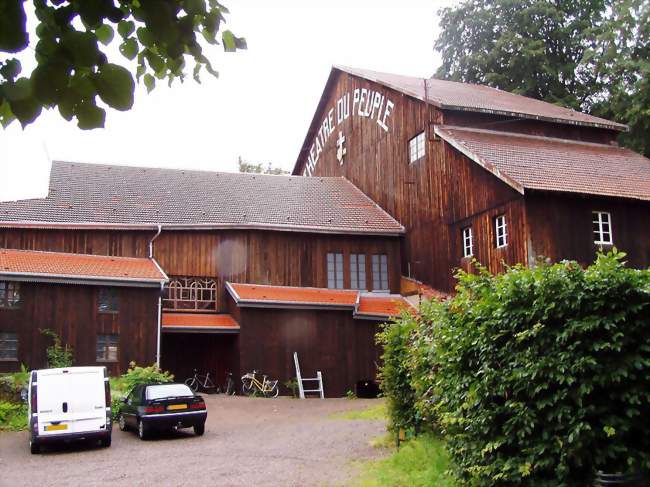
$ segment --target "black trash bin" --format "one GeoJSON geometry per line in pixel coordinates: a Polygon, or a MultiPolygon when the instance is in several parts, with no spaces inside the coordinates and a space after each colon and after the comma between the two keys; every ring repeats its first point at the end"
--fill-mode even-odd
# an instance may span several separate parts
{"type": "Polygon", "coordinates": [[[356,394],[358,398],[377,398],[380,392],[379,386],[376,381],[367,379],[368,380],[362,380],[357,382],[356,387],[356,394]]]}

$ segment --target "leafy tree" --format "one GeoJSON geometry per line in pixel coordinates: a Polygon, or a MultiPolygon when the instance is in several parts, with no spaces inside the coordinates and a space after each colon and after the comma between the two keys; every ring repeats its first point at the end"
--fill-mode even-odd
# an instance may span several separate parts
{"type": "Polygon", "coordinates": [[[288,174],[288,172],[278,167],[273,167],[270,161],[265,169],[262,163],[255,164],[245,161],[240,155],[238,158],[238,164],[239,172],[246,173],[257,173],[264,174],[281,175],[288,174]]]}
{"type": "Polygon", "coordinates": [[[442,55],[442,64],[436,74],[437,78],[484,84],[630,124],[630,132],[621,136],[621,143],[650,156],[650,117],[647,110],[650,93],[648,74],[650,70],[650,4],[645,0],[559,0],[551,2],[544,0],[465,0],[461,5],[440,10],[440,25],[444,27],[434,46],[442,55]]]}
{"type": "MultiPolygon", "coordinates": [[[[104,127],[105,108],[97,104],[97,97],[107,106],[124,112],[133,106],[135,85],[131,71],[113,62],[115,56],[105,48],[119,43],[119,52],[127,60],[136,62],[135,77],[145,85],[148,91],[154,89],[157,80],[185,80],[186,60],[193,60],[193,78],[199,83],[202,69],[217,77],[217,73],[204,53],[202,44],[218,44],[217,36],[228,10],[216,0],[110,0],[33,0],[36,39],[30,39],[25,0],[1,0],[0,5],[0,123],[5,127],[17,118],[24,127],[35,120],[45,108],[57,107],[61,115],[70,122],[74,117],[81,129],[104,127]],[[23,74],[20,59],[33,54],[37,66],[30,75],[23,74]]],[[[220,37],[224,50],[229,52],[247,48],[245,39],[236,37],[230,30],[223,30],[220,37]]]]}

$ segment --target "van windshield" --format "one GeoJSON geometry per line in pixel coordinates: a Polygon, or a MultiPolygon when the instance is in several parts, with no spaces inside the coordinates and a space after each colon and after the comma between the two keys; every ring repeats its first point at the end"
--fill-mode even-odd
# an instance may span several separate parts
{"type": "Polygon", "coordinates": [[[151,400],[159,399],[167,397],[182,397],[187,396],[191,397],[195,395],[190,388],[183,384],[164,384],[160,385],[156,385],[148,386],[146,390],[146,399],[151,400]]]}

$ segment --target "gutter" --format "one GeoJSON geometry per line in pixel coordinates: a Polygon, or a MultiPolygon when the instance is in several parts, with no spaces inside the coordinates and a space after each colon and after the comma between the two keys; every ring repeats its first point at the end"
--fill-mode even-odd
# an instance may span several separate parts
{"type": "Polygon", "coordinates": [[[59,274],[50,274],[7,272],[0,272],[0,277],[15,281],[72,284],[99,285],[104,286],[109,284],[114,286],[123,287],[156,287],[164,285],[165,280],[153,279],[121,278],[94,276],[71,275],[59,274]]]}

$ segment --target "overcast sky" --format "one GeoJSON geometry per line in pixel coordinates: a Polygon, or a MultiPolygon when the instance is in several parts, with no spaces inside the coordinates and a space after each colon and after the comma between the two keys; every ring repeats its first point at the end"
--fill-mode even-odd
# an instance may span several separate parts
{"type": "Polygon", "coordinates": [[[138,86],[134,108],[127,112],[107,111],[106,128],[89,131],[78,130],[75,122],[67,122],[54,110],[47,111],[23,131],[17,121],[4,131],[0,128],[0,201],[41,196],[47,191],[48,160],[59,160],[227,171],[236,171],[238,155],[253,163],[269,163],[291,170],[332,65],[336,64],[423,77],[431,76],[441,61],[432,45],[438,33],[437,9],[456,2],[452,0],[427,1],[423,0],[274,0],[225,1],[230,11],[227,27],[248,40],[248,50],[224,54],[220,47],[212,53],[213,65],[221,73],[218,80],[205,74],[201,85],[190,79],[183,84],[176,83],[170,88],[162,83],[150,94],[138,86]]]}

